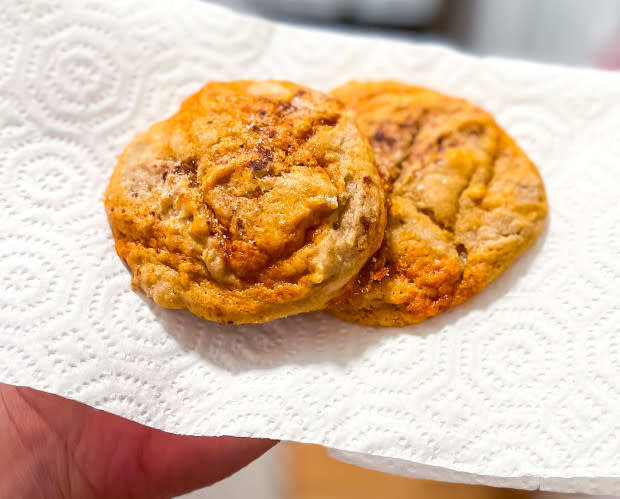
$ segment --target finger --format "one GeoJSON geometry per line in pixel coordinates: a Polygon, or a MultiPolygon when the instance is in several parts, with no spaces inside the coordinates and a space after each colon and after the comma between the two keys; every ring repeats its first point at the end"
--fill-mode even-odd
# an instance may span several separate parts
{"type": "Polygon", "coordinates": [[[228,437],[196,437],[171,434],[148,427],[61,397],[27,388],[0,385],[6,405],[20,407],[21,414],[14,414],[13,420],[25,422],[28,428],[20,428],[30,452],[41,442],[53,434],[53,447],[64,449],[62,457],[66,463],[54,463],[57,472],[40,473],[43,478],[53,476],[62,483],[63,490],[80,490],[80,497],[171,497],[209,485],[226,477],[253,461],[276,443],[270,440],[228,437]]]}

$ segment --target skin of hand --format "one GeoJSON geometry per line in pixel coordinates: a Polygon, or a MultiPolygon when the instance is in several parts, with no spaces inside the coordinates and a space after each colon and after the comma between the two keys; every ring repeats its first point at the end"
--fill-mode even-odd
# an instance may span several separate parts
{"type": "Polygon", "coordinates": [[[227,437],[197,437],[172,434],[157,430],[61,397],[32,389],[0,383],[0,497],[84,499],[98,498],[170,498],[215,483],[242,468],[276,444],[273,440],[227,437]]]}

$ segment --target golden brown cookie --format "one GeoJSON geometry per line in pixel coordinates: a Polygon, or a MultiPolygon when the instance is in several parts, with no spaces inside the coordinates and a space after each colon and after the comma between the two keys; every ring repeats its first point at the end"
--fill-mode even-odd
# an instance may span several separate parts
{"type": "Polygon", "coordinates": [[[384,194],[368,141],[362,136],[352,116],[337,100],[320,92],[288,82],[268,81],[211,82],[184,102],[177,114],[136,136],[121,155],[105,195],[105,205],[119,256],[126,261],[133,274],[132,284],[166,308],[187,308],[199,316],[220,322],[255,323],[324,307],[328,299],[357,273],[382,242],[386,216],[384,194]]]}
{"type": "Polygon", "coordinates": [[[328,310],[342,319],[370,325],[399,326],[418,322],[463,302],[480,291],[509,265],[531,244],[543,228],[547,210],[544,186],[538,171],[525,154],[486,112],[463,100],[448,97],[430,90],[392,82],[352,82],[331,92],[356,113],[361,130],[370,140],[388,195],[389,214],[384,243],[359,274],[328,305],[328,310]]]}

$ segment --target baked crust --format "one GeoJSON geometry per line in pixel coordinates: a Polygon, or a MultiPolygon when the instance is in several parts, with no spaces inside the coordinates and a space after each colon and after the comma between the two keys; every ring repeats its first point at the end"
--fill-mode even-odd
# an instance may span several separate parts
{"type": "Polygon", "coordinates": [[[534,164],[488,113],[463,100],[451,98],[431,90],[388,81],[384,82],[351,82],[331,92],[355,112],[361,130],[370,140],[388,196],[389,213],[384,243],[360,273],[328,305],[328,310],[342,319],[369,325],[400,326],[422,321],[466,300],[480,291],[507,267],[529,246],[543,229],[547,206],[543,182],[534,164]]]}
{"type": "Polygon", "coordinates": [[[357,273],[382,242],[386,216],[385,197],[368,141],[362,136],[352,116],[337,100],[320,92],[289,82],[277,81],[212,82],[186,100],[176,114],[136,136],[121,155],[105,194],[105,206],[120,258],[126,261],[133,274],[132,285],[166,308],[185,308],[209,320],[234,323],[263,322],[288,315],[323,308],[329,298],[357,273]]]}

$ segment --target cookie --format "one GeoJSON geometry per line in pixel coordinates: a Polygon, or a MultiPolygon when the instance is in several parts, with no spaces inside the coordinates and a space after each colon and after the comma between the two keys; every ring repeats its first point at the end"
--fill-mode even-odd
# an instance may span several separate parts
{"type": "Polygon", "coordinates": [[[211,82],[184,102],[176,114],[135,137],[120,157],[105,194],[105,206],[119,256],[127,263],[133,275],[132,285],[166,308],[185,308],[209,320],[232,323],[258,323],[293,314],[323,308],[330,297],[359,272],[366,261],[380,246],[386,221],[385,196],[368,141],[361,134],[351,113],[332,97],[294,83],[278,81],[211,82]]]}
{"type": "Polygon", "coordinates": [[[536,167],[516,144],[496,123],[491,115],[466,101],[449,97],[427,89],[409,86],[395,82],[352,82],[331,92],[356,113],[361,130],[370,140],[388,196],[389,213],[384,242],[358,275],[328,305],[328,310],[342,319],[369,325],[400,326],[419,322],[465,301],[480,291],[518,257],[535,239],[543,229],[547,206],[544,186],[536,167]]]}

